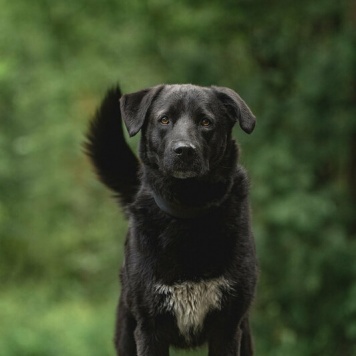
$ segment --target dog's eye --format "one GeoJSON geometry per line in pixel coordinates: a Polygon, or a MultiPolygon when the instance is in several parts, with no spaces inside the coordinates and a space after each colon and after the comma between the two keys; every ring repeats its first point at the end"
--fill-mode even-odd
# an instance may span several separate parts
{"type": "Polygon", "coordinates": [[[167,116],[163,116],[163,117],[159,119],[159,122],[163,125],[168,125],[170,121],[167,116]]]}
{"type": "Polygon", "coordinates": [[[210,120],[206,118],[205,118],[200,121],[200,125],[206,127],[210,126],[212,124],[211,120],[210,120]]]}

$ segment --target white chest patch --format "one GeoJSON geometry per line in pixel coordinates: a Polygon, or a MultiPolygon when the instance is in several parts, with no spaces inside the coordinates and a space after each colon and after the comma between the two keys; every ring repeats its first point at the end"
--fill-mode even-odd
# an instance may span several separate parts
{"type": "Polygon", "coordinates": [[[197,282],[185,282],[178,284],[172,285],[156,284],[154,288],[157,293],[164,296],[164,300],[163,309],[171,312],[175,315],[180,333],[188,340],[191,332],[198,332],[202,327],[205,318],[208,312],[212,310],[221,308],[222,295],[224,290],[226,291],[231,289],[229,281],[222,277],[215,279],[197,282]]]}

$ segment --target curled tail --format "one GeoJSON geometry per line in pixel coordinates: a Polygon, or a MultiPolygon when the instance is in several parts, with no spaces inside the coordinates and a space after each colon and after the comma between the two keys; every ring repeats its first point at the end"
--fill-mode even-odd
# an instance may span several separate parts
{"type": "Polygon", "coordinates": [[[119,100],[122,94],[118,86],[107,91],[106,95],[90,124],[86,137],[85,149],[93,164],[101,182],[116,193],[122,205],[126,206],[132,202],[138,188],[139,182],[138,178],[139,162],[127,144],[123,132],[119,100]]]}

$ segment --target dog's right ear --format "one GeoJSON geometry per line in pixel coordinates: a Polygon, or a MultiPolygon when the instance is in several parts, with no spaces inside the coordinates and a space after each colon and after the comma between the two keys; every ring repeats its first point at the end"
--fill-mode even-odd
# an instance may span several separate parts
{"type": "Polygon", "coordinates": [[[120,99],[120,104],[121,114],[126,127],[128,132],[131,137],[135,135],[139,132],[143,125],[145,121],[149,107],[151,106],[152,102],[162,89],[163,89],[164,85],[159,85],[154,87],[142,90],[134,93],[128,94],[123,95],[120,99]]]}
{"type": "Polygon", "coordinates": [[[229,88],[223,87],[212,86],[212,89],[216,92],[217,96],[221,101],[224,105],[231,118],[238,121],[241,127],[246,133],[250,134],[254,129],[256,121],[255,117],[250,109],[244,101],[236,92],[229,88]]]}

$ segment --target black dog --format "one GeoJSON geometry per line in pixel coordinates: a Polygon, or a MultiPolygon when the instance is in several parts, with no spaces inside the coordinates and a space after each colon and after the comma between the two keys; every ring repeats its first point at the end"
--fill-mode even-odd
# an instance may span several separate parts
{"type": "Polygon", "coordinates": [[[170,345],[182,348],[196,347],[207,342],[210,356],[253,355],[248,318],[248,311],[254,296],[257,274],[255,251],[250,225],[247,175],[238,162],[238,147],[231,134],[233,126],[237,121],[245,132],[252,133],[255,123],[255,118],[243,100],[231,89],[219,87],[202,87],[190,85],[160,85],[121,97],[119,87],[109,91],[90,126],[87,149],[101,180],[116,193],[129,218],[130,226],[125,245],[125,259],[121,272],[122,291],[119,303],[115,341],[118,354],[122,356],[168,356],[170,345]],[[141,131],[139,162],[126,144],[121,125],[121,116],[131,137],[141,131]]]}

